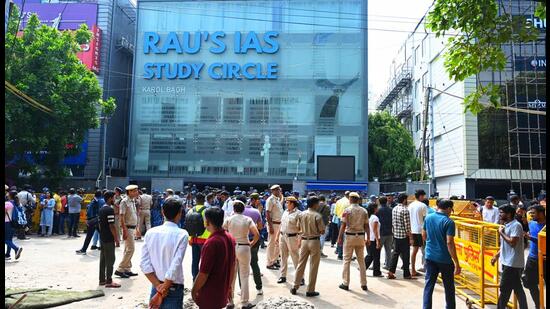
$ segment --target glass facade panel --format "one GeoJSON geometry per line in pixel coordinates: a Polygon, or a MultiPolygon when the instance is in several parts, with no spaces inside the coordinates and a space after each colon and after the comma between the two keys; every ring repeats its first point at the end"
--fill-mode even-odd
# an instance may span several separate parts
{"type": "MultiPolygon", "coordinates": [[[[349,12],[366,14],[367,1],[356,0],[280,1],[150,1],[138,1],[138,26],[135,59],[135,71],[128,168],[130,176],[159,177],[214,178],[222,176],[245,182],[254,179],[291,179],[296,176],[306,179],[315,179],[316,155],[353,155],[356,159],[356,180],[367,179],[367,82],[366,17],[343,18],[349,12]],[[266,46],[265,34],[277,31],[278,51],[271,53],[252,49],[236,54],[235,48],[248,42],[249,32],[255,32],[260,44],[266,46]],[[182,53],[172,50],[162,53],[146,52],[147,32],[159,35],[158,49],[166,43],[171,32],[176,34],[182,53]],[[242,79],[213,79],[208,70],[213,63],[229,64],[242,79]],[[152,63],[167,63],[162,78],[147,78],[146,65],[152,63]],[[269,63],[276,63],[276,79],[247,79],[245,73],[267,74],[269,63]],[[215,47],[214,32],[223,31],[225,35],[219,39],[225,43],[227,49],[219,54],[211,51],[215,47]],[[176,64],[204,65],[199,74],[183,78],[186,69],[176,64]],[[243,66],[248,63],[257,64],[245,70],[243,66]]],[[[221,67],[213,71],[222,74],[221,67]]]]}

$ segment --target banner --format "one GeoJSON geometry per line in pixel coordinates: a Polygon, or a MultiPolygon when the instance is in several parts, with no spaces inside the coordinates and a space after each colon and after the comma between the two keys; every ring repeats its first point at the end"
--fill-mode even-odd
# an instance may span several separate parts
{"type": "Polygon", "coordinates": [[[462,268],[475,274],[481,277],[482,269],[482,263],[484,263],[484,271],[485,279],[497,284],[498,262],[493,267],[491,264],[491,259],[497,252],[497,250],[485,250],[483,258],[481,255],[481,249],[480,245],[475,243],[464,240],[458,237],[455,237],[455,245],[458,259],[462,268]]]}

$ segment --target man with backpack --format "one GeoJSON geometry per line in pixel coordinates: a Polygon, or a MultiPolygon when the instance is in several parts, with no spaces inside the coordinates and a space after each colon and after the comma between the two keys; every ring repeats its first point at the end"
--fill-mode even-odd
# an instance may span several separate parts
{"type": "MultiPolygon", "coordinates": [[[[30,234],[32,226],[32,216],[36,207],[36,201],[33,196],[30,192],[31,187],[26,183],[23,188],[17,195],[20,204],[23,208],[26,218],[28,218],[26,227],[25,228],[25,234],[28,235],[30,234]]],[[[30,239],[26,237],[22,238],[18,235],[19,239],[30,239]]]]}
{"type": "Polygon", "coordinates": [[[210,237],[210,232],[206,230],[204,222],[205,222],[204,212],[206,208],[204,205],[205,197],[202,193],[196,193],[196,205],[185,215],[185,228],[190,236],[190,240],[189,242],[192,248],[192,274],[194,281],[199,272],[199,265],[202,248],[207,239],[210,237]]]}
{"type": "MultiPolygon", "coordinates": [[[[94,198],[91,202],[87,207],[87,233],[83,245],[81,249],[76,251],[77,254],[85,254],[91,240],[95,233],[99,233],[99,211],[101,207],[105,204],[101,191],[96,191],[94,198]]],[[[94,243],[94,247],[96,247],[94,243]]]]}

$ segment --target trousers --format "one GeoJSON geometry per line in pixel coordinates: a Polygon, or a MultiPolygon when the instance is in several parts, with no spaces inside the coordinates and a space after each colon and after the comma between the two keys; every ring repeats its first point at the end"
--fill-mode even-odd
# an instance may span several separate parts
{"type": "Polygon", "coordinates": [[[281,234],[280,239],[281,264],[280,277],[284,277],[286,278],[288,266],[288,257],[290,256],[296,272],[298,264],[299,256],[299,236],[288,237],[288,236],[281,234]]]}
{"type": "Polygon", "coordinates": [[[115,243],[113,242],[103,243],[105,242],[100,242],[100,256],[99,277],[99,281],[102,282],[111,283],[115,260],[115,243]]]}
{"type": "Polygon", "coordinates": [[[392,254],[391,255],[393,239],[393,235],[388,235],[386,236],[381,236],[380,239],[383,250],[384,248],[385,255],[385,259],[384,266],[388,267],[389,268],[391,262],[391,258],[392,254]]]}
{"type": "Polygon", "coordinates": [[[258,262],[258,253],[261,241],[257,241],[255,245],[251,247],[251,260],[250,264],[252,269],[254,281],[256,286],[256,290],[261,290],[263,286],[262,283],[261,273],[260,268],[258,262]]]}
{"type": "Polygon", "coordinates": [[[280,253],[279,244],[279,240],[280,224],[273,224],[273,234],[269,233],[268,240],[269,241],[267,247],[267,266],[271,266],[272,265],[276,262],[278,258],[280,253]]]}
{"type": "Polygon", "coordinates": [[[371,240],[370,244],[367,248],[367,255],[365,258],[365,268],[369,268],[372,262],[373,266],[373,275],[378,276],[382,274],[381,272],[380,265],[380,258],[381,248],[376,248],[376,241],[371,240]]]}
{"type": "Polygon", "coordinates": [[[497,304],[497,309],[507,309],[507,304],[510,298],[512,291],[514,292],[518,301],[519,305],[519,309],[528,309],[526,297],[521,281],[521,277],[523,269],[521,268],[507,267],[509,266],[502,265],[502,272],[500,286],[500,293],[497,304]]]}
{"type": "MultiPolygon", "coordinates": [[[[236,244],[235,248],[236,256],[235,270],[238,275],[240,283],[241,291],[241,302],[243,306],[249,303],[249,286],[250,268],[251,254],[250,250],[250,246],[246,245],[242,245],[236,244]]],[[[235,280],[233,280],[232,284],[232,288],[231,303],[234,303],[235,284],[237,276],[235,276],[235,280]]]]}
{"type": "Polygon", "coordinates": [[[310,258],[309,272],[307,292],[314,292],[315,290],[316,281],[320,262],[320,242],[318,239],[310,240],[306,240],[302,239],[300,249],[298,265],[296,272],[294,283],[294,288],[298,289],[303,278],[305,270],[305,268],[309,258],[310,258]]]}
{"type": "Polygon", "coordinates": [[[139,228],[142,236],[145,235],[145,232],[151,229],[151,214],[150,210],[141,210],[139,214],[138,223],[139,228]]]}
{"type": "MultiPolygon", "coordinates": [[[[525,269],[522,278],[523,283],[524,287],[528,289],[535,304],[535,308],[540,308],[540,297],[539,284],[538,279],[539,281],[539,277],[538,258],[528,257],[526,263],[525,269]]],[[[543,270],[543,277],[546,283],[546,263],[544,263],[543,270]]]]}
{"type": "Polygon", "coordinates": [[[131,260],[133,256],[135,249],[135,229],[132,229],[128,228],[128,235],[126,239],[125,241],[124,239],[124,250],[123,257],[120,263],[119,264],[117,271],[122,272],[130,272],[131,270],[132,265],[131,260]]]}
{"type": "Polygon", "coordinates": [[[423,309],[432,309],[432,297],[435,285],[437,282],[438,275],[441,274],[445,293],[446,305],[446,309],[456,309],[454,276],[454,264],[447,264],[426,260],[425,265],[426,274],[425,275],[425,285],[423,295],[423,309]]]}
{"type": "Polygon", "coordinates": [[[357,261],[359,265],[359,271],[361,287],[367,285],[366,272],[364,252],[365,244],[364,235],[346,235],[343,246],[343,258],[344,262],[343,267],[343,272],[342,276],[344,285],[349,286],[350,280],[350,266],[352,257],[354,252],[357,258],[357,261]]]}
{"type": "Polygon", "coordinates": [[[403,273],[404,277],[410,277],[410,271],[409,267],[410,261],[410,244],[408,238],[398,239],[400,238],[394,238],[393,246],[392,257],[389,268],[390,273],[395,273],[397,267],[398,259],[400,256],[403,263],[403,273]]]}

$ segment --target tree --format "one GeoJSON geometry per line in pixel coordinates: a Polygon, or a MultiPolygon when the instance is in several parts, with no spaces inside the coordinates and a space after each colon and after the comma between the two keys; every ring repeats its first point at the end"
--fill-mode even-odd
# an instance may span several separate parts
{"type": "MultiPolygon", "coordinates": [[[[526,23],[524,16],[513,16],[503,8],[504,13],[498,14],[499,0],[437,0],[427,18],[427,29],[434,32],[437,37],[444,35],[449,32],[455,32],[459,34],[448,39],[444,65],[451,79],[458,81],[462,81],[469,77],[488,70],[502,71],[506,64],[506,57],[500,45],[511,42],[529,42],[537,39],[537,31],[532,24],[526,23]]],[[[465,110],[476,114],[487,106],[483,101],[490,101],[490,106],[498,108],[501,106],[500,102],[501,90],[499,86],[492,84],[482,85],[478,82],[477,91],[470,94],[464,99],[465,110]]],[[[544,0],[537,8],[536,15],[545,18],[544,0]]]]}
{"type": "Polygon", "coordinates": [[[18,35],[19,19],[19,10],[15,6],[10,15],[8,31],[5,42],[5,80],[35,101],[51,110],[51,114],[35,108],[20,98],[6,91],[5,98],[5,153],[8,160],[14,158],[16,167],[24,172],[45,177],[51,183],[58,183],[66,174],[61,162],[66,155],[74,155],[81,151],[80,146],[88,129],[99,127],[99,112],[108,115],[112,114],[116,107],[114,99],[102,100],[102,91],[96,76],[82,64],[76,55],[81,45],[91,40],[91,33],[84,24],[77,31],[62,31],[40,24],[37,16],[33,14],[29,19],[23,33],[18,35]],[[25,154],[30,154],[34,162],[25,159],[25,154]]]}
{"type": "Polygon", "coordinates": [[[420,163],[419,159],[415,157],[415,147],[411,136],[407,129],[394,117],[393,118],[387,111],[368,115],[368,128],[369,174],[371,177],[377,177],[381,180],[404,180],[412,173],[420,171],[420,163]]]}

